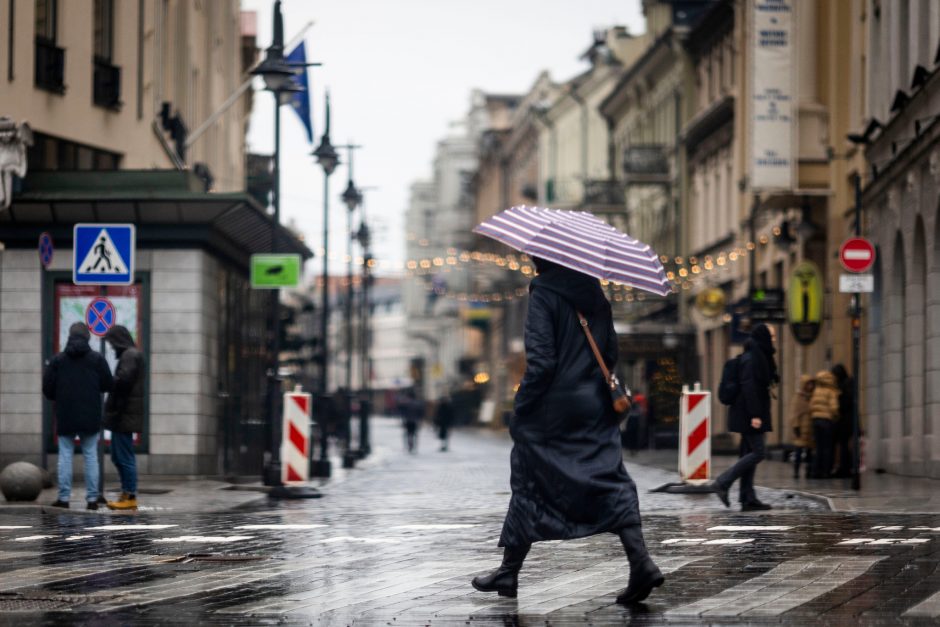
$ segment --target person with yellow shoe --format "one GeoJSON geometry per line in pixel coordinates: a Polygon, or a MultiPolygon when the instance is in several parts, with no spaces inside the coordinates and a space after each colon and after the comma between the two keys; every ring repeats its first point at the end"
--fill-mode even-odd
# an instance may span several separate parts
{"type": "Polygon", "coordinates": [[[104,426],[111,431],[111,457],[120,477],[122,493],[118,501],[107,501],[108,508],[114,510],[137,510],[137,472],[133,441],[133,434],[143,431],[144,400],[143,396],[145,363],[142,353],[137,347],[128,329],[121,325],[115,325],[106,333],[105,338],[115,352],[118,362],[114,375],[114,387],[106,402],[104,426]]]}

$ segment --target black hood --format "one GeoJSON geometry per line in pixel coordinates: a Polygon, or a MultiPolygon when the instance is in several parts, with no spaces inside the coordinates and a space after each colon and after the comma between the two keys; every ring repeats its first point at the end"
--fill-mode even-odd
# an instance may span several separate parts
{"type": "Polygon", "coordinates": [[[533,279],[530,285],[530,290],[537,286],[555,292],[577,309],[583,313],[592,313],[610,306],[601,288],[598,280],[580,272],[556,265],[552,265],[533,279]]]}
{"type": "Polygon", "coordinates": [[[109,342],[114,349],[116,354],[119,356],[128,348],[135,347],[135,343],[129,331],[125,326],[119,325],[115,325],[105,334],[105,340],[109,342]]]}
{"type": "Polygon", "coordinates": [[[80,358],[91,350],[88,339],[84,336],[79,334],[71,334],[68,338],[64,352],[71,358],[80,358]]]}

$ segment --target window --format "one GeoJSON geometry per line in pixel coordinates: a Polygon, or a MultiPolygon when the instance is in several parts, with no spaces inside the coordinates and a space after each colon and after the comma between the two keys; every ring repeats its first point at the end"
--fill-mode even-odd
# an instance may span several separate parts
{"type": "Polygon", "coordinates": [[[65,92],[64,79],[64,49],[56,47],[57,23],[57,0],[35,0],[35,85],[39,88],[61,94],[65,92]]]}
{"type": "Polygon", "coordinates": [[[31,171],[81,170],[87,171],[102,170],[115,170],[119,169],[121,154],[102,150],[94,147],[65,140],[39,132],[34,132],[34,145],[29,147],[27,157],[31,171]]]}
{"type": "Polygon", "coordinates": [[[115,110],[120,109],[121,69],[112,63],[114,35],[114,0],[94,0],[93,23],[93,38],[94,42],[93,63],[94,67],[93,80],[93,101],[95,105],[115,110]]]}
{"type": "Polygon", "coordinates": [[[94,0],[94,24],[93,28],[94,40],[94,54],[97,59],[108,62],[112,61],[114,32],[114,4],[113,0],[94,0]]]}
{"type": "Polygon", "coordinates": [[[56,43],[56,37],[57,5],[57,0],[36,0],[35,5],[35,35],[37,39],[42,39],[49,43],[56,43]]]}

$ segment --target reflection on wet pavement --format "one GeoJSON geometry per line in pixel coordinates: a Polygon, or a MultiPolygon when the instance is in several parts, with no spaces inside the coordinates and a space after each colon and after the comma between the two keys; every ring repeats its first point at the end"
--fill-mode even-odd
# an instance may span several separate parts
{"type": "MultiPolygon", "coordinates": [[[[522,572],[517,600],[472,591],[468,579],[498,564],[497,541],[507,500],[508,441],[498,434],[467,432],[456,435],[449,454],[429,450],[410,457],[390,447],[374,464],[325,489],[322,500],[276,504],[261,500],[251,509],[209,514],[145,513],[119,519],[82,513],[0,510],[0,623],[33,624],[154,624],[495,625],[771,623],[808,624],[929,624],[940,615],[940,516],[832,513],[813,501],[781,491],[762,491],[760,496],[778,509],[760,515],[725,509],[712,495],[649,494],[648,489],[675,478],[669,472],[628,465],[641,490],[648,545],[668,578],[643,607],[629,609],[614,605],[614,596],[626,585],[630,570],[613,534],[563,542],[544,542],[533,547],[522,572]]],[[[377,423],[376,439],[399,443],[395,423],[377,423]]]]}

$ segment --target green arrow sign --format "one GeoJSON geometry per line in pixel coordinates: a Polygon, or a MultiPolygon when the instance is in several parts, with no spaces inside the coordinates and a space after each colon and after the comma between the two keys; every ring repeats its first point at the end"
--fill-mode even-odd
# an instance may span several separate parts
{"type": "Polygon", "coordinates": [[[297,287],[300,281],[301,271],[301,256],[296,254],[253,254],[250,260],[250,277],[251,287],[255,289],[275,289],[283,287],[297,287]]]}

